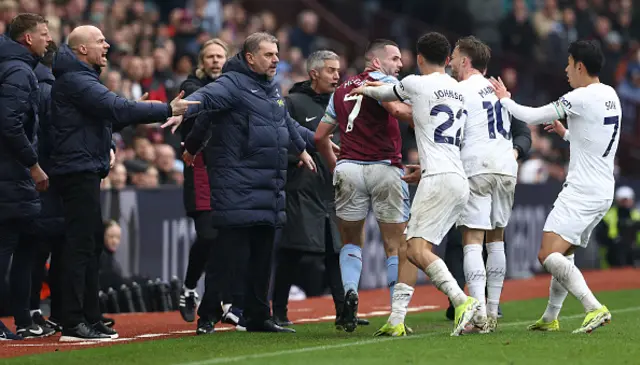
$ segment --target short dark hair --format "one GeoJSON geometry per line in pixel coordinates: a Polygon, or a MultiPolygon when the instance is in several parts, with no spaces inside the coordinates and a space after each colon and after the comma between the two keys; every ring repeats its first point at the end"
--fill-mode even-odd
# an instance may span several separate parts
{"type": "Polygon", "coordinates": [[[371,53],[376,51],[382,49],[387,46],[392,46],[397,47],[399,48],[398,44],[390,40],[386,39],[375,39],[367,45],[365,52],[365,59],[369,62],[372,58],[371,53]]]}
{"type": "Polygon", "coordinates": [[[416,50],[426,61],[437,65],[444,66],[448,57],[451,55],[451,45],[447,38],[443,34],[436,32],[430,32],[421,36],[417,41],[416,50]]]}
{"type": "Polygon", "coordinates": [[[47,47],[45,55],[43,57],[40,61],[44,66],[51,68],[53,63],[53,59],[56,52],[57,52],[58,48],[55,42],[54,41],[50,41],[47,47]]]}
{"type": "Polygon", "coordinates": [[[579,40],[571,43],[568,50],[569,53],[572,57],[575,63],[582,62],[590,76],[598,76],[603,68],[605,61],[604,55],[599,42],[594,40],[579,40]]]}
{"type": "Polygon", "coordinates": [[[479,71],[484,72],[488,67],[491,56],[491,48],[474,36],[468,36],[459,39],[456,43],[458,50],[469,58],[473,67],[479,71]]]}
{"type": "Polygon", "coordinates": [[[9,28],[9,35],[12,40],[17,41],[26,33],[33,30],[40,24],[48,24],[48,22],[45,18],[38,14],[30,13],[21,13],[14,17],[11,22],[9,28]]]}
{"type": "Polygon", "coordinates": [[[247,53],[255,53],[259,50],[261,41],[278,44],[278,39],[274,36],[268,33],[264,32],[257,32],[250,35],[245,39],[242,49],[243,55],[247,53]]]}

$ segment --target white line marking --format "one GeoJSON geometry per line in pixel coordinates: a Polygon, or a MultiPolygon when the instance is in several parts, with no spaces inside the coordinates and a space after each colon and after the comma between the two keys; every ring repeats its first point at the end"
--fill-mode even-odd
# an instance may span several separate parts
{"type": "MultiPolygon", "coordinates": [[[[409,340],[444,334],[441,332],[429,332],[429,333],[414,335],[403,337],[384,337],[378,338],[331,345],[325,345],[308,347],[257,354],[229,357],[225,357],[185,363],[178,363],[175,365],[207,365],[229,363],[248,360],[268,358],[294,354],[343,348],[373,344],[396,340],[409,340]]],[[[532,323],[532,320],[524,321],[501,323],[499,327],[504,327],[523,326],[532,323]]],[[[611,310],[612,313],[620,313],[640,311],[640,307],[631,307],[615,310],[611,310]]],[[[583,317],[585,313],[560,317],[561,320],[575,319],[583,317]]]]}
{"type": "Polygon", "coordinates": [[[168,333],[153,333],[149,334],[143,334],[135,336],[135,338],[150,338],[166,336],[171,335],[168,333]]]}

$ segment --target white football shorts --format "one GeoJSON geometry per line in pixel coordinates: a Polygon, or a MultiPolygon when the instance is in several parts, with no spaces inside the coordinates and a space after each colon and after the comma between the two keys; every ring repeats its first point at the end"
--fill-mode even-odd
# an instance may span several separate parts
{"type": "Polygon", "coordinates": [[[457,223],[457,226],[464,226],[472,229],[485,230],[490,230],[506,227],[510,218],[513,206],[516,183],[516,178],[512,176],[495,174],[479,174],[469,178],[469,185],[470,193],[468,202],[463,211],[457,223]]]}
{"type": "Polygon", "coordinates": [[[418,237],[438,246],[458,219],[469,198],[469,184],[467,178],[455,173],[444,173],[435,175],[423,176],[419,184],[411,208],[411,213],[407,229],[407,240],[418,237]]]}
{"type": "Polygon", "coordinates": [[[408,185],[401,178],[404,174],[404,170],[398,167],[379,163],[364,163],[342,162],[335,167],[333,182],[335,192],[336,214],[340,219],[351,222],[364,220],[371,208],[377,221],[384,223],[404,223],[409,220],[410,200],[408,185]]]}
{"type": "Polygon", "coordinates": [[[592,201],[563,195],[557,198],[551,211],[548,216],[543,229],[544,232],[552,232],[557,234],[572,245],[582,247],[587,247],[592,232],[610,208],[612,203],[612,199],[592,201]]]}

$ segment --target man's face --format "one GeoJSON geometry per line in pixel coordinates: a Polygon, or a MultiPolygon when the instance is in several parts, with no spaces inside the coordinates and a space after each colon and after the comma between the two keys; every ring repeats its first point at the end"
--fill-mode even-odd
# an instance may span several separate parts
{"type": "Polygon", "coordinates": [[[337,60],[325,60],[324,65],[321,69],[317,70],[312,70],[312,78],[316,81],[317,87],[317,92],[321,94],[332,93],[338,85],[339,79],[340,62],[337,60]]]}
{"type": "Polygon", "coordinates": [[[203,53],[203,66],[206,74],[213,78],[219,77],[222,72],[222,68],[226,61],[226,52],[220,45],[216,44],[211,44],[206,47],[203,53]]]}
{"type": "Polygon", "coordinates": [[[47,47],[49,43],[52,39],[49,33],[48,24],[42,23],[36,26],[32,31],[25,33],[25,41],[33,54],[39,57],[43,57],[47,51],[47,47]]]}
{"type": "Polygon", "coordinates": [[[256,73],[265,75],[270,79],[274,77],[276,73],[276,68],[279,61],[278,52],[278,47],[276,43],[265,41],[259,43],[259,49],[255,54],[249,53],[246,54],[247,61],[256,73]]]}
{"type": "Polygon", "coordinates": [[[398,47],[389,45],[387,45],[380,53],[379,59],[381,71],[386,74],[397,77],[402,67],[401,53],[398,47]]]}
{"type": "Polygon", "coordinates": [[[112,188],[120,190],[126,187],[127,177],[127,173],[126,169],[123,164],[117,163],[114,167],[109,174],[109,178],[111,182],[112,188]]]}
{"type": "Polygon", "coordinates": [[[576,88],[578,76],[578,70],[577,68],[579,64],[580,63],[576,64],[572,56],[570,54],[568,57],[568,64],[565,70],[568,80],[569,83],[572,88],[576,88]]]}
{"type": "Polygon", "coordinates": [[[95,27],[90,33],[87,38],[87,44],[81,45],[86,53],[87,60],[92,66],[105,67],[107,66],[107,54],[110,47],[101,31],[95,27]]]}
{"type": "Polygon", "coordinates": [[[456,47],[453,52],[452,55],[450,63],[452,74],[452,75],[456,80],[460,81],[462,64],[463,62],[463,57],[458,48],[456,47]]]}

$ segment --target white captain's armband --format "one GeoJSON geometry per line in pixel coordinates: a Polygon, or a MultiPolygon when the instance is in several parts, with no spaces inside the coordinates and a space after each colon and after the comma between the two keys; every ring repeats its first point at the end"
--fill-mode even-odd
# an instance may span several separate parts
{"type": "Polygon", "coordinates": [[[321,122],[333,125],[337,125],[337,120],[327,113],[326,112],[321,120],[321,122]]]}

